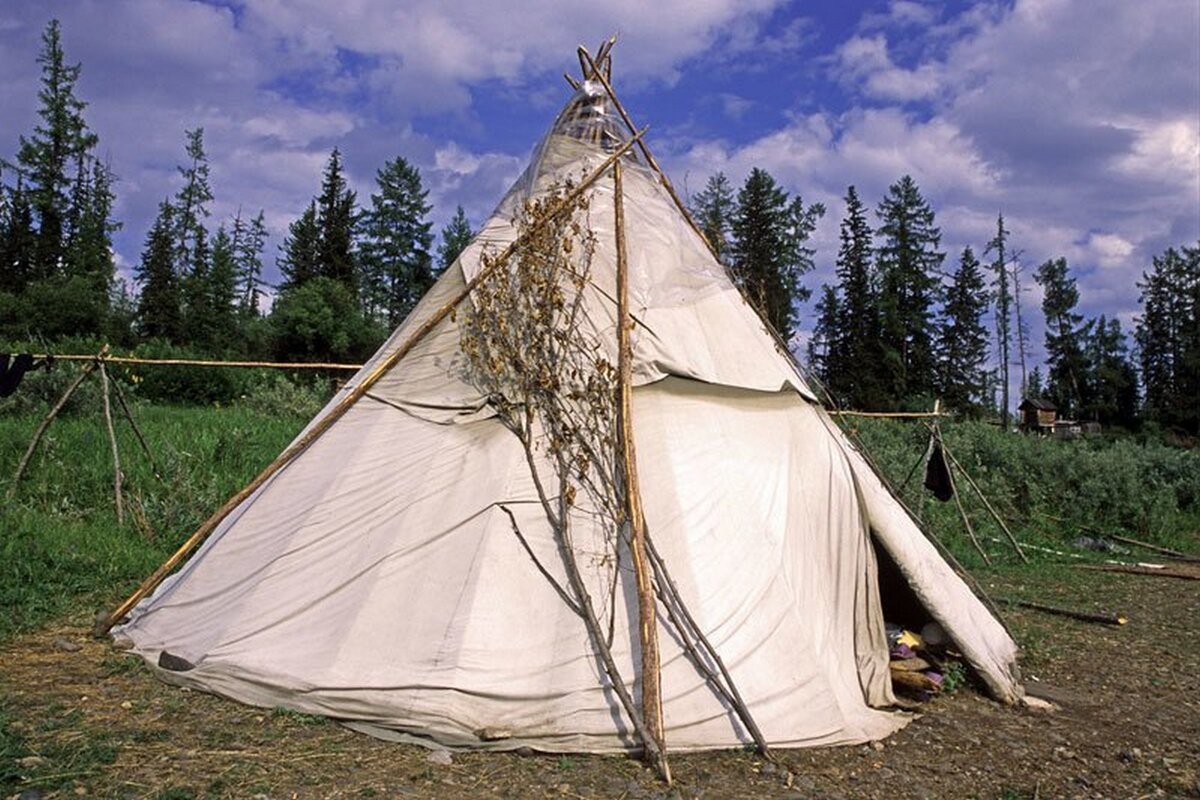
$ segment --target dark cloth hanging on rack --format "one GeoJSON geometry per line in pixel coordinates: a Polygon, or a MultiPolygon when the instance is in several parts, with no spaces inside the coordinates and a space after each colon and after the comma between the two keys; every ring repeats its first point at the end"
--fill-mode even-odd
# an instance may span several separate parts
{"type": "Polygon", "coordinates": [[[14,358],[7,353],[0,353],[0,398],[7,397],[13,394],[19,386],[27,373],[49,365],[49,359],[35,361],[32,355],[28,353],[17,354],[14,358]]]}
{"type": "Polygon", "coordinates": [[[954,489],[947,461],[940,442],[935,440],[932,445],[929,458],[926,465],[924,484],[925,488],[929,489],[938,500],[946,502],[953,498],[954,489]]]}

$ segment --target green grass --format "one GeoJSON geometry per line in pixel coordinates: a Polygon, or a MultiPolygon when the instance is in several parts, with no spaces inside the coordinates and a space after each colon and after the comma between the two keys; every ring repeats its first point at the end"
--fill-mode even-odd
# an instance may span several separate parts
{"type": "MultiPolygon", "coordinates": [[[[1200,544],[1200,452],[1169,447],[1154,439],[1125,436],[1064,441],[1003,433],[988,424],[962,422],[942,425],[946,444],[1022,543],[1078,553],[1070,544],[1081,536],[1096,537],[1096,532],[1113,533],[1194,552],[1200,544]]],[[[898,487],[924,452],[929,432],[920,424],[868,419],[855,421],[856,432],[893,485],[898,487]]],[[[908,505],[920,513],[928,528],[968,567],[982,567],[982,560],[971,547],[954,502],[940,503],[919,487],[923,476],[918,468],[903,496],[908,505]]],[[[966,483],[959,480],[959,491],[971,519],[988,552],[999,565],[1016,559],[1003,539],[1004,534],[966,483]]],[[[1031,550],[1030,555],[1042,561],[1063,559],[1031,550]]]]}
{"type": "MultiPolygon", "coordinates": [[[[155,457],[159,480],[124,419],[116,420],[126,488],[127,519],[124,527],[117,526],[113,498],[113,464],[100,409],[85,406],[53,422],[15,495],[0,508],[0,584],[0,639],[90,603],[101,606],[132,590],[138,581],[156,567],[201,521],[275,457],[304,424],[306,417],[262,411],[240,405],[226,408],[202,407],[140,406],[133,411],[155,457]],[[130,506],[139,507],[150,528],[134,524],[130,506]]],[[[38,423],[38,414],[0,415],[0,493],[8,490],[17,463],[38,423]]]]}

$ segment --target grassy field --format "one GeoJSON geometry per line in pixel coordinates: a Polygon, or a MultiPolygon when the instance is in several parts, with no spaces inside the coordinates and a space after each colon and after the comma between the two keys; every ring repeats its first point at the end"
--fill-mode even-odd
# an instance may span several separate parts
{"type": "MultiPolygon", "coordinates": [[[[661,788],[637,762],[625,759],[456,755],[453,768],[434,768],[420,749],[382,744],[314,718],[250,708],[160,685],[142,665],[87,637],[92,615],[123,597],[211,512],[275,456],[319,407],[323,393],[271,379],[224,406],[162,406],[135,399],[134,412],[156,458],[153,469],[126,422],[117,420],[131,518],[123,528],[116,524],[112,495],[112,462],[96,389],[90,386],[51,428],[14,496],[0,509],[0,796],[35,785],[54,797],[70,794],[164,798],[237,797],[508,796],[659,796],[661,788]]],[[[789,753],[779,768],[739,752],[679,757],[675,765],[684,797],[795,796],[793,782],[809,794],[1016,797],[1200,792],[1195,767],[1200,729],[1194,697],[1200,694],[1200,601],[1194,583],[1086,573],[1063,567],[1074,560],[1031,549],[1032,565],[1020,565],[975,497],[965,496],[967,509],[995,563],[986,569],[963,535],[955,507],[925,498],[916,475],[903,495],[936,535],[993,595],[1130,613],[1131,626],[1114,631],[1015,610],[1008,617],[1022,648],[1025,674],[1067,687],[1064,714],[1046,722],[997,707],[970,691],[937,700],[926,717],[890,741],[887,752],[856,748],[789,753]],[[922,791],[896,790],[887,775],[915,775],[922,791]],[[998,731],[1002,742],[985,741],[985,731],[998,731]],[[1001,766],[980,772],[981,760],[1001,766]]],[[[945,439],[1023,542],[1092,559],[1112,557],[1074,548],[1086,525],[1196,552],[1200,527],[1200,455],[1133,438],[1061,442],[1006,435],[984,424],[946,424],[945,439]]],[[[64,382],[61,375],[0,407],[0,492],[8,490],[13,470],[47,404],[64,382]]],[[[868,421],[853,429],[894,484],[900,485],[925,448],[927,433],[917,424],[868,421]]]]}

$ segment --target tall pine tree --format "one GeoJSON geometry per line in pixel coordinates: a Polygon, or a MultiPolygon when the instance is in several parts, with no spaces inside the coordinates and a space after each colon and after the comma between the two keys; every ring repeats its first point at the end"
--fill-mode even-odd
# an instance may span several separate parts
{"type": "Polygon", "coordinates": [[[801,276],[813,269],[812,250],[804,245],[825,210],[820,203],[805,206],[799,197],[790,200],[788,195],[765,170],[754,168],[739,193],[732,225],[733,240],[732,273],[749,301],[786,342],[790,341],[798,322],[797,302],[807,300],[811,292],[800,283],[801,276]]]}
{"type": "Polygon", "coordinates": [[[321,192],[316,202],[316,218],[319,231],[317,273],[344,285],[355,295],[358,290],[358,268],[355,255],[355,231],[358,220],[355,193],[348,187],[340,152],[336,147],[331,153],[324,173],[321,192]]]}
{"type": "Polygon", "coordinates": [[[1091,333],[1085,344],[1086,367],[1091,388],[1088,404],[1082,409],[1081,417],[1108,425],[1115,425],[1132,430],[1137,424],[1137,375],[1129,356],[1125,335],[1118,319],[1107,319],[1103,314],[1091,324],[1091,333]]]}
{"type": "Polygon", "coordinates": [[[919,397],[931,397],[935,392],[937,372],[934,342],[933,309],[938,297],[939,281],[938,276],[945,254],[939,251],[940,231],[935,224],[935,214],[911,177],[906,175],[890,187],[876,212],[881,224],[877,232],[880,239],[877,255],[879,282],[880,325],[887,354],[884,364],[887,371],[886,384],[896,406],[919,397]]]}
{"type": "Polygon", "coordinates": [[[59,273],[64,254],[64,228],[70,205],[68,193],[72,182],[69,170],[87,156],[98,140],[82,118],[86,103],[75,96],[74,90],[82,66],[67,64],[61,41],[61,29],[58,19],[51,19],[42,34],[42,50],[37,60],[42,72],[38,114],[41,120],[30,137],[21,136],[17,161],[28,182],[29,198],[36,224],[35,252],[32,258],[33,279],[41,280],[53,277],[59,273]]]}
{"type": "Polygon", "coordinates": [[[203,140],[203,128],[185,131],[187,164],[176,167],[183,181],[174,201],[175,247],[175,268],[178,275],[182,278],[198,270],[202,272],[207,269],[207,232],[205,221],[210,213],[207,205],[214,199],[209,182],[209,166],[203,140]]]}
{"type": "Polygon", "coordinates": [[[386,163],[376,176],[379,192],[371,194],[371,207],[363,219],[364,238],[362,249],[368,307],[377,310],[391,326],[395,326],[409,313],[433,282],[434,274],[431,251],[432,242],[431,223],[426,219],[431,208],[418,170],[400,156],[386,163]]]}
{"type": "Polygon", "coordinates": [[[289,231],[281,246],[282,255],[277,262],[283,279],[280,286],[281,291],[298,288],[320,275],[320,228],[318,223],[316,201],[312,200],[301,216],[289,225],[289,231]]]}
{"type": "Polygon", "coordinates": [[[1046,323],[1045,342],[1047,369],[1047,394],[1057,404],[1060,415],[1067,417],[1078,416],[1090,396],[1084,346],[1090,333],[1090,325],[1075,311],[1079,298],[1075,279],[1070,274],[1066,260],[1062,257],[1046,261],[1037,270],[1035,278],[1043,290],[1042,308],[1046,323]]]}
{"type": "Polygon", "coordinates": [[[1138,347],[1146,415],[1160,424],[1182,428],[1193,434],[1200,432],[1200,403],[1195,402],[1200,393],[1200,243],[1195,247],[1171,248],[1153,258],[1151,269],[1143,274],[1142,281],[1138,283],[1142,312],[1137,322],[1135,336],[1138,347]]]}
{"type": "Polygon", "coordinates": [[[984,276],[978,260],[970,247],[965,247],[961,254],[958,267],[947,290],[943,321],[940,331],[938,349],[941,396],[949,408],[965,413],[976,413],[985,403],[986,362],[988,353],[988,334],[982,320],[989,303],[984,276]]]}
{"type": "Polygon", "coordinates": [[[883,390],[880,373],[882,355],[877,288],[872,262],[872,232],[867,221],[866,210],[854,186],[849,186],[845,198],[846,214],[840,225],[840,245],[836,266],[840,312],[836,329],[827,333],[830,348],[826,359],[827,387],[840,404],[857,409],[880,409],[887,406],[888,400],[883,390]]]}
{"type": "Polygon", "coordinates": [[[721,263],[727,263],[731,246],[730,239],[735,209],[735,197],[733,188],[723,172],[718,172],[709,178],[704,189],[695,196],[691,206],[692,214],[721,263]]]}
{"type": "Polygon", "coordinates": [[[176,232],[175,211],[171,203],[165,200],[160,203],[158,214],[147,235],[136,274],[141,286],[137,307],[138,329],[143,336],[178,340],[183,334],[182,313],[182,302],[179,276],[175,269],[176,232]]]}
{"type": "Polygon", "coordinates": [[[450,266],[470,243],[474,236],[472,229],[462,206],[458,205],[454,215],[441,232],[441,242],[438,247],[438,255],[439,273],[450,266]]]}
{"type": "Polygon", "coordinates": [[[254,317],[260,313],[259,306],[262,283],[262,255],[268,234],[262,209],[249,223],[244,222],[240,209],[234,221],[234,229],[231,245],[234,257],[240,311],[246,316],[254,317]]]}

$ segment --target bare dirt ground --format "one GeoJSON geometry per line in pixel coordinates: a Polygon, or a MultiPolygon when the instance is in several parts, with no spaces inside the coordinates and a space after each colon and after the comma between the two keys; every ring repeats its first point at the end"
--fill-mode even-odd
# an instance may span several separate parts
{"type": "Polygon", "coordinates": [[[667,788],[636,760],[622,757],[456,754],[451,764],[436,764],[422,748],[383,743],[318,718],[246,706],[161,684],[137,661],[88,636],[86,615],[0,644],[0,721],[8,717],[0,744],[0,797],[236,798],[483,797],[625,798],[874,797],[1085,798],[1200,797],[1200,582],[1044,567],[981,576],[993,594],[1089,609],[1108,608],[1128,615],[1128,625],[1110,628],[1013,608],[1005,614],[1024,649],[1023,669],[1029,688],[1055,698],[1062,708],[1053,714],[998,706],[968,687],[927,703],[914,723],[887,741],[854,747],[779,752],[776,764],[744,751],[673,756],[675,786],[667,788]]]}

